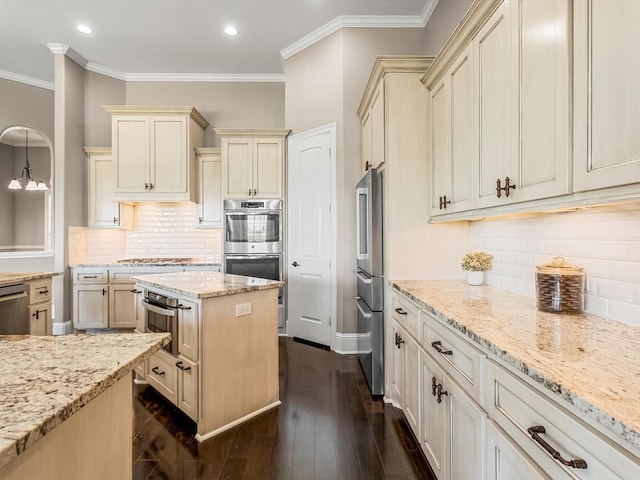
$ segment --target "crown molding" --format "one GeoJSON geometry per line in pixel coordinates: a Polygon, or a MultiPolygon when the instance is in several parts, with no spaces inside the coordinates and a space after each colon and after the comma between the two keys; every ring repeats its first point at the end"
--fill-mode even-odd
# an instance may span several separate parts
{"type": "Polygon", "coordinates": [[[424,28],[429,20],[439,0],[427,0],[421,15],[372,16],[352,16],[348,15],[340,16],[320,27],[284,49],[280,53],[283,59],[287,59],[337,31],[343,28],[424,28]]]}
{"type": "Polygon", "coordinates": [[[0,78],[13,81],[24,84],[53,91],[55,88],[54,82],[48,82],[22,75],[2,70],[0,70],[0,78]]]}
{"type": "Polygon", "coordinates": [[[66,56],[85,69],[89,62],[81,55],[72,48],[65,44],[53,43],[48,43],[47,46],[52,53],[57,54],[62,54],[66,56]]]}
{"type": "Polygon", "coordinates": [[[85,68],[88,72],[89,71],[110,77],[123,81],[126,81],[126,74],[117,70],[101,65],[91,62],[89,62],[85,68]]]}

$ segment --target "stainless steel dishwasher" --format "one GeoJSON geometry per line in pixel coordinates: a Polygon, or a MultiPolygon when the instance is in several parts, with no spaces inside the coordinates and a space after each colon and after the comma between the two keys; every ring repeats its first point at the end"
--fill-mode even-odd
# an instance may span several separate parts
{"type": "Polygon", "coordinates": [[[0,335],[20,335],[29,334],[30,326],[28,312],[28,285],[23,283],[10,285],[0,286],[0,335]]]}

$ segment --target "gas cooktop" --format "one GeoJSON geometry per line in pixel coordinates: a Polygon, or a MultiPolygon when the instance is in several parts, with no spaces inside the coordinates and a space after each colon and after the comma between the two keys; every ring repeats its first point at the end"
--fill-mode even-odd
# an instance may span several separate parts
{"type": "Polygon", "coordinates": [[[132,258],[130,259],[126,259],[118,260],[118,263],[143,264],[177,264],[192,263],[194,259],[192,258],[132,258]]]}

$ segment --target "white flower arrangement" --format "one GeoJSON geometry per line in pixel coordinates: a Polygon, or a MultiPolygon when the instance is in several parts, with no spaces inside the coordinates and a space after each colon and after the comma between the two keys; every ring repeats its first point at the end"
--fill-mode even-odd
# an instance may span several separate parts
{"type": "Polygon", "coordinates": [[[483,251],[478,251],[476,252],[470,252],[466,254],[463,258],[461,262],[461,266],[463,270],[468,271],[483,271],[491,269],[492,263],[493,255],[483,251]]]}

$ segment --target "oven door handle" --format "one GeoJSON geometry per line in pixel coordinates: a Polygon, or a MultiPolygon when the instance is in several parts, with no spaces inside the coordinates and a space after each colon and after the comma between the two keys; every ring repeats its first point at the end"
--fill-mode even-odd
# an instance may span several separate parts
{"type": "Polygon", "coordinates": [[[156,306],[146,300],[143,300],[143,307],[148,310],[152,312],[167,316],[174,317],[176,316],[176,311],[172,309],[167,309],[156,306]]]}
{"type": "Polygon", "coordinates": [[[240,259],[248,259],[252,260],[259,259],[271,259],[280,258],[281,256],[280,254],[276,254],[254,255],[244,255],[240,254],[236,255],[231,255],[227,254],[226,256],[225,254],[225,259],[229,259],[233,260],[240,259]]]}
{"type": "Polygon", "coordinates": [[[226,210],[225,213],[226,216],[236,215],[243,216],[249,216],[270,215],[277,214],[277,215],[281,214],[282,210],[267,210],[251,209],[246,210],[226,210]]]}

